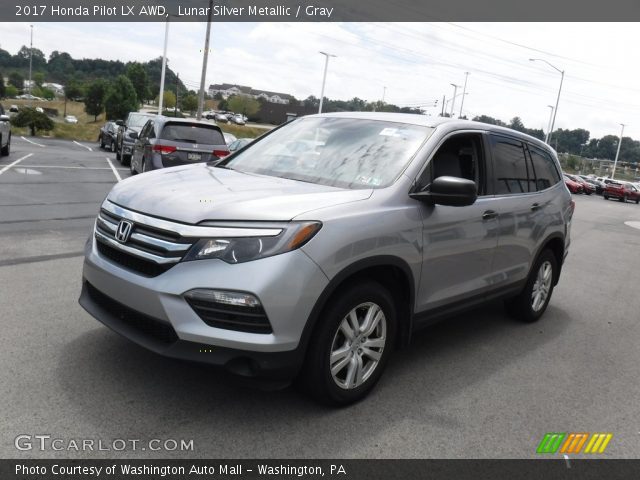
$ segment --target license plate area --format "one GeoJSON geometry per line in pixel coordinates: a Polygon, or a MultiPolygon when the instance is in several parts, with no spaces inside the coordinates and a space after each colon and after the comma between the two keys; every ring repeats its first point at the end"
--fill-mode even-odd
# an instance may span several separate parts
{"type": "Polygon", "coordinates": [[[202,155],[199,153],[188,153],[187,155],[187,159],[190,161],[199,161],[202,159],[202,155]]]}

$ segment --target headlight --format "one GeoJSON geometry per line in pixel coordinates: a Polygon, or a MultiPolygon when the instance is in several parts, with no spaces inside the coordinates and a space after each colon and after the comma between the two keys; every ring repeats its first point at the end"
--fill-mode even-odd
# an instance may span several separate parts
{"type": "Polygon", "coordinates": [[[210,238],[202,239],[195,243],[185,256],[183,261],[206,259],[220,259],[230,264],[241,263],[280,254],[300,248],[312,238],[320,229],[322,225],[320,222],[298,222],[288,224],[284,227],[282,232],[276,236],[220,238],[210,238]]]}

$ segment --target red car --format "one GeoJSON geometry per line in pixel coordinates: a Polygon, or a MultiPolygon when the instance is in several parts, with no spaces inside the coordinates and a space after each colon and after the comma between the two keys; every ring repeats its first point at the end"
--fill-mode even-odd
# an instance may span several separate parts
{"type": "Polygon", "coordinates": [[[572,180],[582,185],[583,189],[583,193],[587,195],[591,195],[591,194],[596,192],[596,190],[595,186],[588,182],[584,179],[577,175],[574,175],[564,174],[572,180]]]}
{"type": "Polygon", "coordinates": [[[606,201],[609,198],[615,198],[622,202],[629,200],[635,201],[636,204],[640,203],[640,190],[635,186],[629,183],[623,183],[613,182],[607,184],[603,192],[603,196],[606,201]]]}
{"type": "Polygon", "coordinates": [[[584,193],[584,188],[581,183],[571,179],[567,174],[563,174],[563,177],[566,185],[570,192],[574,194],[580,193],[584,193]]]}

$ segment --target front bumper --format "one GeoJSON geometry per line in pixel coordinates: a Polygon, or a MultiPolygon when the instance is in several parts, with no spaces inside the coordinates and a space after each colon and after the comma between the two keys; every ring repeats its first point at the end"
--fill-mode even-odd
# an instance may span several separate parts
{"type": "Polygon", "coordinates": [[[142,276],[104,258],[97,251],[93,236],[87,244],[83,273],[83,287],[79,302],[91,315],[115,331],[146,348],[165,356],[216,365],[238,375],[282,379],[294,377],[303,363],[304,349],[300,342],[304,328],[319,294],[327,286],[327,280],[321,270],[300,250],[251,262],[231,265],[219,260],[202,260],[179,263],[164,273],[152,278],[142,276]],[[271,324],[272,333],[266,334],[244,332],[213,327],[206,324],[184,299],[183,293],[196,288],[204,288],[250,292],[259,298],[271,324]]]}

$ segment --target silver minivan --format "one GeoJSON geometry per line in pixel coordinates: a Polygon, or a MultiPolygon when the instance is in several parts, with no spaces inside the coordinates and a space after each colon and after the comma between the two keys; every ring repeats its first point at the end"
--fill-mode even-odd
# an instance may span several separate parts
{"type": "Polygon", "coordinates": [[[103,202],[87,245],[80,303],[93,316],[117,332],[147,348],[167,356],[213,364],[240,376],[286,382],[294,379],[317,399],[332,404],[348,404],[365,396],[377,382],[395,349],[408,344],[414,331],[451,314],[502,297],[509,313],[525,322],[535,321],[545,312],[568,250],[574,204],[563,181],[556,153],[543,142],[510,129],[480,123],[406,114],[352,112],[307,116],[285,124],[223,160],[155,171],[119,182],[103,202]]]}

